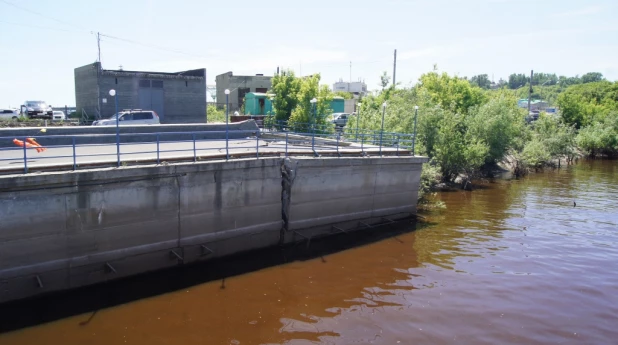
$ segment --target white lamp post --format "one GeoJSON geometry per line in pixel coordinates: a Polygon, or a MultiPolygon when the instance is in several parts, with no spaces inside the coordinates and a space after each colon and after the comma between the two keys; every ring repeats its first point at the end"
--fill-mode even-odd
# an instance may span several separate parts
{"type": "Polygon", "coordinates": [[[229,142],[228,144],[229,136],[229,98],[230,90],[226,88],[224,92],[226,96],[226,159],[229,159],[229,142]]]}
{"type": "Polygon", "coordinates": [[[117,166],[120,167],[120,159],[119,138],[119,121],[118,104],[118,100],[116,96],[116,90],[112,89],[108,92],[110,96],[114,97],[115,101],[116,121],[116,129],[117,159],[117,166]]]}

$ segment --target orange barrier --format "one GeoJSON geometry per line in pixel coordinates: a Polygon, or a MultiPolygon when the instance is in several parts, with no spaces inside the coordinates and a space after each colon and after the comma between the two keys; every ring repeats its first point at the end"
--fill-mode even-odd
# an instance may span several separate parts
{"type": "Polygon", "coordinates": [[[37,146],[41,148],[41,151],[36,150],[39,152],[47,150],[46,149],[46,148],[42,146],[33,138],[26,138],[26,141],[31,144],[35,146],[37,146]]]}
{"type": "Polygon", "coordinates": [[[24,143],[23,141],[16,139],[13,140],[14,144],[21,147],[24,147],[24,144],[26,148],[32,148],[36,149],[39,153],[45,150],[45,148],[41,146],[35,141],[31,138],[27,138],[27,142],[31,140],[35,142],[37,144],[36,145],[29,142],[24,143]]]}

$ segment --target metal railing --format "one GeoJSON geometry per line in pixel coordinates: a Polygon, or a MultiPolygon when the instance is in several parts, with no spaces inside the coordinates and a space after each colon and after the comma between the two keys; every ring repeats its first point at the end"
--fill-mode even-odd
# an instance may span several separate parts
{"type": "Polygon", "coordinates": [[[381,154],[393,155],[410,154],[414,147],[414,135],[410,134],[384,132],[381,136],[379,131],[347,129],[335,130],[334,126],[303,124],[292,124],[282,122],[261,130],[259,135],[253,135],[239,139],[219,139],[244,136],[249,133],[243,130],[223,131],[138,133],[86,135],[45,135],[22,137],[0,137],[0,173],[30,172],[34,167],[40,170],[77,170],[82,167],[147,164],[177,161],[197,161],[213,159],[255,158],[270,156],[311,155],[315,156],[326,155],[340,156],[346,154],[358,155],[381,154]],[[27,144],[29,139],[33,139],[42,147],[27,144]],[[15,139],[23,143],[22,148],[13,143],[15,139]]]}

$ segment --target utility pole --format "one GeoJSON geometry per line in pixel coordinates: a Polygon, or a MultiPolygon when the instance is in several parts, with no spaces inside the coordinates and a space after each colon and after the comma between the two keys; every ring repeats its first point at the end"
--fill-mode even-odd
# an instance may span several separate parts
{"type": "Polygon", "coordinates": [[[533,70],[531,70],[530,81],[529,89],[528,104],[528,115],[530,114],[531,106],[531,100],[532,86],[533,74],[533,70]]]}
{"type": "Polygon", "coordinates": [[[100,34],[101,33],[97,32],[97,38],[98,54],[98,62],[101,63],[101,58],[100,41],[100,34]]]}
{"type": "Polygon", "coordinates": [[[394,53],[394,59],[393,76],[393,87],[395,87],[396,83],[396,69],[397,55],[397,51],[395,48],[394,53]]]}

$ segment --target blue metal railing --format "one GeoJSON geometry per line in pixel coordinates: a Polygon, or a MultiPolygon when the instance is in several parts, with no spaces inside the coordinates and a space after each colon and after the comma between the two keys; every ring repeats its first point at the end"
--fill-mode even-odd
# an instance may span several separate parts
{"type": "Polygon", "coordinates": [[[53,169],[67,167],[77,170],[83,165],[126,165],[153,162],[160,163],[167,160],[187,160],[195,162],[202,159],[229,159],[237,157],[252,157],[309,154],[317,156],[321,154],[334,154],[339,156],[343,153],[350,154],[386,153],[399,155],[401,150],[408,153],[414,146],[414,135],[410,134],[350,129],[326,125],[298,124],[280,122],[275,125],[265,127],[261,132],[237,130],[228,131],[134,133],[120,134],[116,140],[116,134],[82,135],[48,135],[21,137],[0,137],[0,172],[13,173],[23,169],[23,173],[28,173],[31,168],[53,169]],[[13,144],[14,138],[26,143],[28,138],[33,138],[47,150],[43,152],[36,152],[34,147],[20,147],[13,144]],[[228,137],[228,139],[208,139],[204,137],[228,137]],[[229,137],[243,137],[239,139],[229,139],[229,137]]]}

